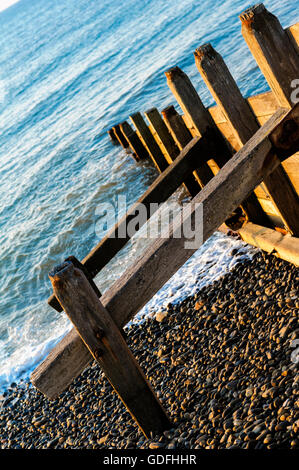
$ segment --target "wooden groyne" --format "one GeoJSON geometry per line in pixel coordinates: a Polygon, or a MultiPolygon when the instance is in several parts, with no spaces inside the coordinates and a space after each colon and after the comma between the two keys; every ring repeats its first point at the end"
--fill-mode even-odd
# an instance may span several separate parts
{"type": "Polygon", "coordinates": [[[170,278],[192,255],[197,248],[185,248],[187,239],[183,232],[180,238],[173,236],[185,221],[176,220],[167,238],[161,238],[154,241],[138,260],[102,296],[92,280],[130,239],[116,236],[128,226],[140,204],[162,203],[168,199],[180,185],[184,185],[192,198],[188,221],[194,226],[199,204],[204,209],[203,243],[225,222],[228,227],[238,230],[243,240],[296,264],[299,257],[299,172],[299,104],[294,102],[294,85],[299,78],[299,23],[284,30],[276,18],[260,4],[241,13],[242,33],[272,91],[245,99],[221,56],[208,43],[195,50],[195,63],[217,104],[207,110],[186,74],[175,66],[166,72],[167,83],[183,112],[181,116],[172,104],[160,113],[156,108],[145,111],[144,118],[140,112],[131,115],[130,120],[134,128],[125,121],[109,130],[110,139],[130,150],[136,160],[151,159],[159,172],[158,178],[125,215],[81,262],[70,257],[50,274],[54,292],[48,303],[58,310],[65,310],[74,326],[31,376],[32,383],[50,399],[57,398],[94,358],[98,362],[121,399],[146,436],[170,426],[169,418],[127,346],[121,330],[170,278]]]}

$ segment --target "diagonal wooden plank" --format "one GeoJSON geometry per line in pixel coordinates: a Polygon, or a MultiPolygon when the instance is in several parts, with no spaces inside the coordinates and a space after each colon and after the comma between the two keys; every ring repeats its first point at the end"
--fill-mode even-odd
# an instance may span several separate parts
{"type": "MultiPolygon", "coordinates": [[[[153,215],[158,208],[157,203],[161,204],[167,200],[181,185],[192,173],[197,166],[199,158],[207,158],[210,153],[209,138],[204,136],[203,138],[196,137],[183,149],[175,160],[152,184],[136,202],[130,207],[126,213],[108,232],[103,238],[89,253],[81,262],[93,279],[126,244],[130,239],[132,235],[128,233],[127,228],[130,223],[144,206],[146,208],[147,220],[153,215]]],[[[48,300],[49,305],[58,311],[62,311],[60,304],[56,300],[54,295],[51,295],[48,300]]],[[[134,233],[141,227],[141,220],[139,220],[139,226],[134,233]]]]}
{"type": "MultiPolygon", "coordinates": [[[[198,210],[198,204],[202,204],[204,217],[204,223],[202,229],[202,242],[208,239],[212,234],[230,214],[254,189],[269,174],[278,166],[281,160],[296,152],[299,148],[299,103],[289,112],[280,109],[231,159],[196,197],[192,201],[192,211],[186,218],[193,228],[198,210]]],[[[167,281],[192,255],[197,248],[186,248],[185,244],[188,239],[183,235],[177,238],[172,236],[182,227],[181,215],[175,219],[170,235],[165,238],[160,238],[153,242],[142,255],[114,284],[101,298],[102,303],[108,311],[118,327],[122,329],[167,281]]],[[[32,383],[41,391],[50,398],[55,398],[78,376],[91,360],[91,356],[76,332],[72,330],[51,352],[44,362],[34,371],[31,377],[32,383]]]]}

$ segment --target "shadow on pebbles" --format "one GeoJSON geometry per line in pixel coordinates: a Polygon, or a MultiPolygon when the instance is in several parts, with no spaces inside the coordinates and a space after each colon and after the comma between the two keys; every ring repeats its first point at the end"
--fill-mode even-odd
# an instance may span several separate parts
{"type": "Polygon", "coordinates": [[[227,275],[176,305],[170,305],[155,318],[148,318],[142,325],[134,324],[126,330],[128,343],[173,422],[173,428],[148,440],[142,435],[97,365],[93,364],[55,401],[50,402],[26,382],[14,383],[0,398],[0,448],[151,448],[184,449],[207,448],[211,449],[232,448],[253,449],[298,448],[299,406],[297,369],[298,365],[299,328],[298,323],[299,300],[298,296],[299,274],[297,268],[274,257],[258,253],[252,260],[240,263],[227,275]]]}

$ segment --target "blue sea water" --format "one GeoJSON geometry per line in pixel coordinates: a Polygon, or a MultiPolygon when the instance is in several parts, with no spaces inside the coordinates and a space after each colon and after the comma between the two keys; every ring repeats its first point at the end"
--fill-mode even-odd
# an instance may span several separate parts
{"type": "MultiPolygon", "coordinates": [[[[0,233],[0,388],[21,377],[26,377],[71,326],[66,316],[50,309],[45,302],[50,292],[49,270],[71,253],[81,260],[99,240],[95,232],[95,212],[100,203],[114,200],[117,195],[126,195],[130,203],[140,196],[157,175],[150,163],[137,163],[117,147],[112,146],[107,136],[107,129],[127,118],[129,114],[156,106],[160,109],[175,102],[166,84],[164,73],[171,66],[178,65],[188,74],[207,106],[214,103],[194,64],[193,50],[204,42],[210,42],[222,54],[245,96],[268,90],[267,85],[242,38],[238,16],[250,4],[242,0],[165,1],[161,0],[21,0],[0,14],[0,233]]],[[[110,263],[97,278],[102,293],[145,247],[143,240],[135,240],[110,263]]],[[[297,1],[264,1],[267,8],[278,16],[284,27],[298,21],[297,1]]],[[[231,262],[227,254],[232,244],[217,234],[207,249],[201,252],[197,264],[216,254],[228,268],[231,262]]],[[[184,280],[189,284],[194,264],[184,280]]]]}

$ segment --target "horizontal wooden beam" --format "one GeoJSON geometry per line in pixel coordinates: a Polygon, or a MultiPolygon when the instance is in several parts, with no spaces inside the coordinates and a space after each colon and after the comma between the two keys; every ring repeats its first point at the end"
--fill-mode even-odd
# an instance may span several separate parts
{"type": "MultiPolygon", "coordinates": [[[[289,112],[280,109],[232,158],[191,202],[192,211],[183,222],[194,228],[195,220],[198,210],[198,204],[202,204],[204,219],[202,230],[202,242],[206,241],[233,211],[254,189],[259,183],[279,165],[280,159],[284,159],[299,149],[299,103],[289,112]]],[[[111,287],[101,298],[102,303],[109,313],[119,328],[123,328],[167,281],[192,255],[198,247],[185,247],[188,240],[183,233],[181,237],[173,237],[182,228],[181,213],[175,220],[169,236],[165,238],[160,238],[153,242],[146,250],[111,287]]],[[[44,362],[38,366],[31,376],[32,383],[49,398],[55,398],[78,376],[91,360],[91,356],[76,331],[72,330],[51,352],[44,362]]]]}
{"type": "Polygon", "coordinates": [[[247,243],[263,250],[295,265],[299,267],[299,238],[294,237],[289,235],[285,235],[277,231],[254,224],[248,223],[239,230],[240,237],[247,243]]]}
{"type": "Polygon", "coordinates": [[[82,271],[78,269],[70,262],[65,262],[53,270],[49,275],[55,295],[63,307],[65,312],[72,322],[81,339],[93,357],[98,363],[125,406],[146,437],[150,438],[152,433],[160,433],[171,427],[169,419],[136,360],[129,349],[124,338],[107,310],[102,304],[82,271]]]}

